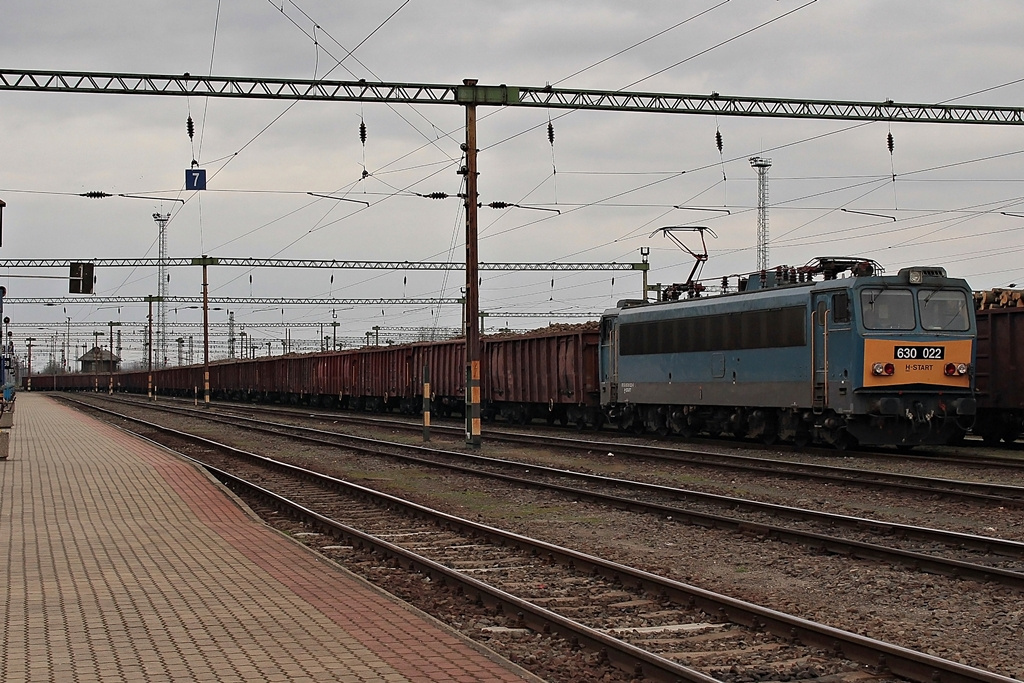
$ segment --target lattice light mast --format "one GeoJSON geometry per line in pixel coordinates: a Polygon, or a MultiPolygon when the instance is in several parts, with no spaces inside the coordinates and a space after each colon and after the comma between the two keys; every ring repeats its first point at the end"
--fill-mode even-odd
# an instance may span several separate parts
{"type": "Polygon", "coordinates": [[[751,165],[756,171],[758,175],[758,203],[757,226],[757,270],[767,270],[769,266],[769,260],[768,256],[769,246],[768,197],[768,170],[772,164],[771,159],[760,157],[751,157],[749,160],[751,165]]]}
{"type": "Polygon", "coordinates": [[[168,367],[167,342],[167,321],[166,317],[169,275],[168,270],[167,237],[167,224],[171,215],[167,214],[154,213],[153,217],[158,227],[158,262],[157,311],[155,353],[157,367],[168,367]]]}

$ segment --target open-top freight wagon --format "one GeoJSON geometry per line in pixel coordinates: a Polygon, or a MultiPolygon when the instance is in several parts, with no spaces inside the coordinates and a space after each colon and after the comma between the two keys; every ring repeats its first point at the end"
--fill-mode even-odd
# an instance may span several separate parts
{"type": "Polygon", "coordinates": [[[978,414],[972,431],[983,438],[987,444],[997,444],[1000,440],[1010,443],[1024,434],[1024,296],[1020,290],[998,290],[975,293],[978,332],[976,374],[978,398],[978,414]]]}
{"type": "MultiPolygon", "coordinates": [[[[215,399],[309,405],[315,407],[412,413],[419,412],[423,404],[423,370],[428,367],[433,413],[441,415],[463,414],[465,407],[465,343],[463,339],[390,346],[372,346],[344,351],[216,361],[210,364],[210,392],[215,399]]],[[[537,418],[551,422],[597,425],[601,424],[598,378],[598,335],[596,323],[554,327],[522,335],[499,335],[483,337],[482,415],[486,418],[500,417],[522,423],[537,418]]],[[[120,391],[145,394],[148,390],[147,370],[111,373],[78,373],[34,378],[33,389],[120,391]]],[[[154,391],[157,395],[203,396],[203,365],[155,369],[152,374],[154,391]]]]}

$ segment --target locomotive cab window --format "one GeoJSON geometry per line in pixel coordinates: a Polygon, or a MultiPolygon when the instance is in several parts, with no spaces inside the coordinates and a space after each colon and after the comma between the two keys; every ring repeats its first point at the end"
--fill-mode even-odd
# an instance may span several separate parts
{"type": "Polygon", "coordinates": [[[925,330],[967,331],[970,327],[967,298],[964,292],[955,290],[918,290],[918,299],[922,325],[925,330]]]}
{"type": "Polygon", "coordinates": [[[851,320],[849,294],[846,292],[840,292],[832,295],[832,323],[849,323],[851,320]]]}
{"type": "Polygon", "coordinates": [[[861,293],[861,317],[865,328],[875,330],[914,330],[916,325],[913,296],[911,290],[899,289],[863,289],[861,293]]]}

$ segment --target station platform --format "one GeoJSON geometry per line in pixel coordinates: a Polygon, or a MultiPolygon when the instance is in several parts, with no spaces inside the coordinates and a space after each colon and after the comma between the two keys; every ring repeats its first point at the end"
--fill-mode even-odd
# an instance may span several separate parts
{"type": "Polygon", "coordinates": [[[0,682],[99,682],[118,681],[315,682],[540,681],[525,671],[264,525],[205,471],[166,451],[61,404],[44,394],[19,393],[8,460],[0,460],[0,682]]]}

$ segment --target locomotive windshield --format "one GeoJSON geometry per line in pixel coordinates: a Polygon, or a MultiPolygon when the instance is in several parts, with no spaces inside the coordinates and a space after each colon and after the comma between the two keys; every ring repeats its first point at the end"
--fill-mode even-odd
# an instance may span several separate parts
{"type": "Polygon", "coordinates": [[[925,330],[967,331],[970,326],[970,321],[966,296],[964,292],[955,290],[918,290],[918,299],[922,325],[925,330]]]}
{"type": "MultiPolygon", "coordinates": [[[[864,328],[872,330],[913,330],[917,328],[914,300],[914,291],[907,289],[866,288],[861,291],[860,300],[864,328]]],[[[967,295],[961,290],[918,289],[916,293],[917,303],[922,329],[929,331],[968,331],[971,325],[967,295]]]]}
{"type": "Polygon", "coordinates": [[[876,330],[914,330],[916,325],[912,291],[903,289],[863,289],[861,293],[862,320],[865,328],[876,330]]]}

